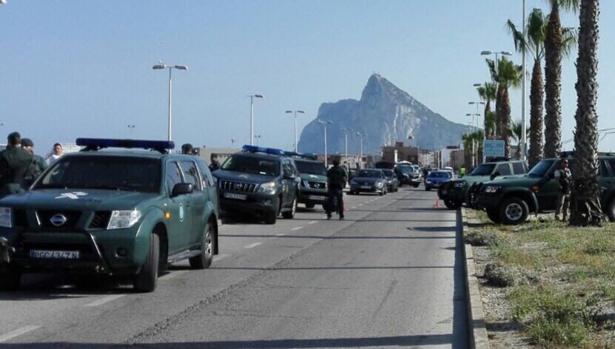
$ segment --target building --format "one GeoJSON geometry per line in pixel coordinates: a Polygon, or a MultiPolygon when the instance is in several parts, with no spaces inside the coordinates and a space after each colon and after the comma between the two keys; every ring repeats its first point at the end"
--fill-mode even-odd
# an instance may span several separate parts
{"type": "Polygon", "coordinates": [[[391,162],[408,161],[415,164],[419,162],[419,149],[414,147],[409,146],[405,146],[403,142],[397,142],[392,146],[383,146],[383,151],[382,160],[384,161],[391,162]]]}

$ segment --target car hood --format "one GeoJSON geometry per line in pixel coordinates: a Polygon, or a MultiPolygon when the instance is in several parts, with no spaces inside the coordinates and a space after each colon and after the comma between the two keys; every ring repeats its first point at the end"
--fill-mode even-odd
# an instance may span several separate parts
{"type": "Polygon", "coordinates": [[[315,182],[327,182],[327,176],[308,174],[300,174],[301,179],[308,181],[315,182]]]}
{"type": "Polygon", "coordinates": [[[450,178],[432,178],[428,177],[427,180],[431,182],[437,182],[441,183],[443,182],[447,182],[451,180],[450,178]]]}
{"type": "Polygon", "coordinates": [[[384,179],[369,177],[354,177],[353,180],[367,183],[373,183],[384,180],[384,179]]]}
{"type": "Polygon", "coordinates": [[[160,193],[145,193],[126,191],[113,190],[67,189],[41,189],[8,196],[0,200],[0,206],[19,207],[30,207],[54,209],[81,210],[119,210],[132,209],[143,202],[160,197],[160,193]]]}
{"type": "Polygon", "coordinates": [[[231,171],[219,170],[214,172],[214,176],[220,180],[227,180],[258,184],[271,181],[275,179],[275,176],[270,176],[257,174],[253,174],[237,172],[231,171]]]}
{"type": "Polygon", "coordinates": [[[484,182],[483,186],[491,185],[495,185],[505,187],[526,187],[528,188],[536,184],[542,180],[542,178],[534,178],[523,175],[521,176],[508,176],[500,177],[490,181],[484,182]]]}

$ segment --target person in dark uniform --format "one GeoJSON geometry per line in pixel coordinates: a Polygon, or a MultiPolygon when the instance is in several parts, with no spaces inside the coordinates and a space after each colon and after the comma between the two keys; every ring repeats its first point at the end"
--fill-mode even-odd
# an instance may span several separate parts
{"type": "Polygon", "coordinates": [[[182,155],[183,154],[190,155],[194,155],[194,150],[193,146],[189,143],[186,143],[181,146],[182,155]]]}
{"type": "Polygon", "coordinates": [[[7,136],[7,148],[0,153],[0,197],[12,194],[24,192],[25,185],[24,181],[26,173],[33,160],[33,155],[21,148],[21,135],[17,132],[13,132],[7,136]]]}
{"type": "Polygon", "coordinates": [[[25,185],[26,188],[30,186],[42,173],[47,167],[45,160],[41,156],[34,154],[34,145],[31,139],[27,138],[23,138],[21,141],[21,147],[29,153],[32,154],[33,158],[24,179],[25,185]]]}
{"type": "Polygon", "coordinates": [[[220,165],[216,154],[211,154],[210,158],[210,162],[209,167],[210,171],[212,172],[219,169],[220,167],[220,165]]]}
{"type": "Polygon", "coordinates": [[[328,198],[326,208],[327,219],[330,219],[333,211],[337,211],[340,220],[344,219],[343,189],[346,185],[347,179],[347,173],[340,165],[340,159],[336,157],[333,161],[333,166],[327,171],[328,185],[328,198]]]}

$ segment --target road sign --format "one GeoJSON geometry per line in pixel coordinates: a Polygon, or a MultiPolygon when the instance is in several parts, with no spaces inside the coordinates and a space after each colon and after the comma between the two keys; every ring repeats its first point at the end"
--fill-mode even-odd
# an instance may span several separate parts
{"type": "Polygon", "coordinates": [[[504,157],[505,155],[505,144],[504,140],[484,140],[484,155],[487,157],[504,157]]]}

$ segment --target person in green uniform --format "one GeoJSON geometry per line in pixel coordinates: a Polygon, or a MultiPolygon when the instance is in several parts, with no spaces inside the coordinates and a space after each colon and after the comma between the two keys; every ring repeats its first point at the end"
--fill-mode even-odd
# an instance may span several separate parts
{"type": "Polygon", "coordinates": [[[0,197],[13,194],[24,192],[24,181],[26,173],[33,160],[33,155],[21,148],[21,135],[17,132],[13,132],[7,136],[7,148],[0,153],[0,197]]]}
{"type": "Polygon", "coordinates": [[[343,189],[345,187],[347,180],[347,173],[340,165],[340,159],[336,157],[333,161],[333,166],[327,171],[328,185],[328,198],[326,208],[327,219],[330,219],[333,211],[337,211],[340,220],[344,219],[343,189]]]}
{"type": "Polygon", "coordinates": [[[30,186],[42,173],[47,167],[45,160],[41,156],[34,154],[34,145],[31,139],[27,138],[23,138],[21,141],[21,148],[32,154],[33,158],[32,161],[26,173],[24,182],[26,188],[30,186]]]}

